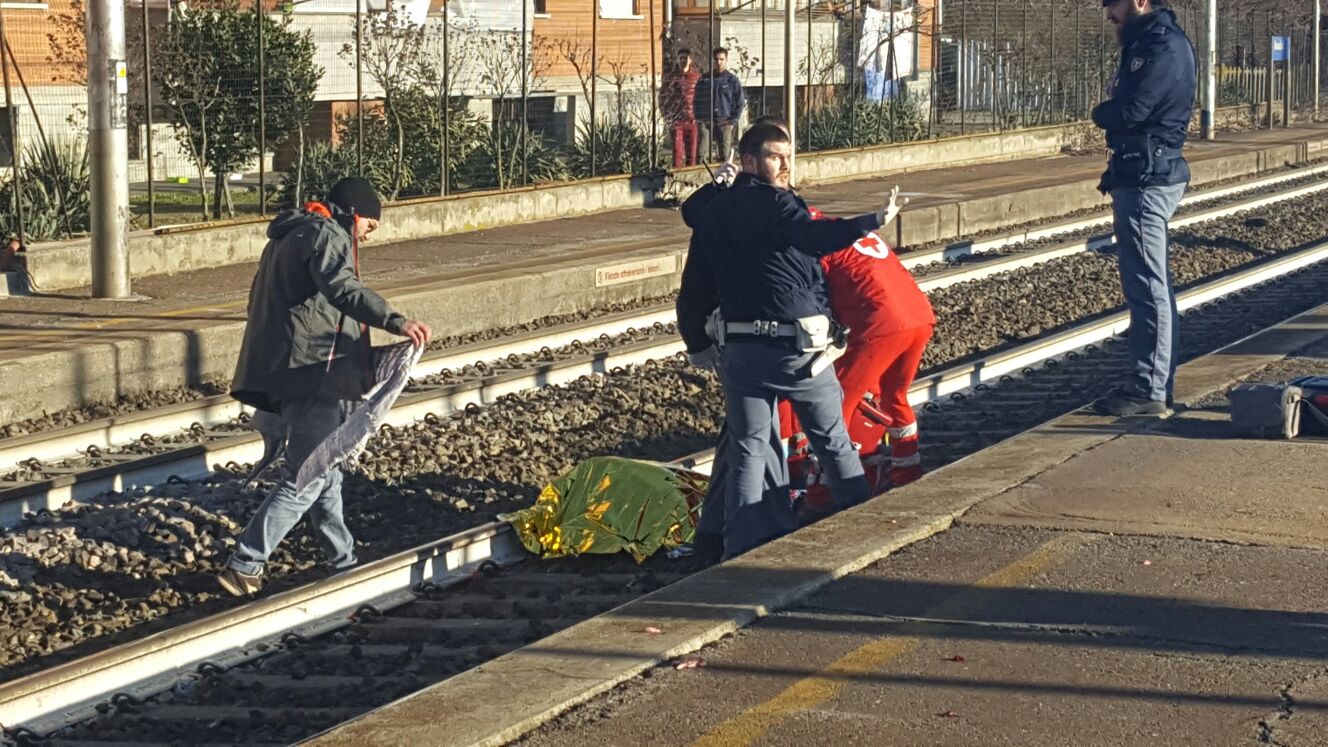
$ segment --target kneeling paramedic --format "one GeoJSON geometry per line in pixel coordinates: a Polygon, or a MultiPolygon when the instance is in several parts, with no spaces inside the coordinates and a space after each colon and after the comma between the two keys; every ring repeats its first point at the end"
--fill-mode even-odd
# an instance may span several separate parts
{"type": "Polygon", "coordinates": [[[1117,416],[1166,415],[1171,404],[1179,345],[1179,317],[1169,265],[1168,222],[1180,201],[1191,174],[1182,152],[1194,104],[1197,80],[1194,50],[1164,0],[1103,0],[1108,19],[1116,26],[1121,49],[1120,66],[1106,92],[1108,98],[1092,110],[1093,121],[1104,130],[1112,156],[1099,188],[1112,196],[1114,227],[1123,292],[1130,315],[1128,350],[1135,367],[1132,380],[1093,404],[1098,413],[1117,416]]]}
{"type": "Polygon", "coordinates": [[[378,226],[382,204],[369,181],[349,177],[332,186],[327,201],[280,213],[267,228],[268,239],[249,295],[248,318],[231,394],[241,402],[279,416],[286,435],[286,461],[281,478],[251,518],[218,581],[224,589],[238,597],[259,591],[264,566],[278,545],[306,512],[330,551],[330,567],[341,570],[355,564],[354,542],[343,518],[340,467],[334,467],[298,494],[294,489],[301,464],[345,419],[375,383],[368,331],[370,326],[409,338],[417,346],[426,345],[431,336],[429,326],[396,313],[382,297],[362,284],[358,276],[358,244],[378,226]]]}
{"type": "MultiPolygon", "coordinates": [[[[738,506],[725,515],[725,556],[733,557],[790,529],[770,523],[761,508],[765,493],[763,483],[779,397],[789,399],[824,469],[836,504],[843,508],[864,501],[871,495],[860,460],[846,432],[842,412],[842,392],[831,366],[838,350],[819,257],[849,245],[882,225],[884,211],[851,219],[813,221],[804,203],[787,189],[791,148],[787,134],[772,124],[752,126],[739,142],[742,170],[731,188],[719,192],[695,217],[692,248],[685,266],[678,305],[680,331],[694,364],[717,364],[725,395],[731,469],[725,498],[738,506]],[[711,321],[714,339],[706,334],[707,321],[718,301],[719,315],[711,321]]],[[[784,484],[770,500],[788,502],[788,484],[784,484]]]]}
{"type": "MultiPolygon", "coordinates": [[[[830,304],[836,319],[849,327],[846,351],[833,365],[844,394],[844,417],[850,437],[856,443],[874,492],[889,485],[900,486],[918,479],[922,474],[917,421],[907,397],[937,320],[928,299],[888,243],[874,231],[848,247],[820,259],[827,281],[830,304]],[[881,448],[888,441],[889,455],[881,448]]],[[[794,436],[790,449],[794,487],[818,487],[819,468],[806,452],[805,438],[799,432],[797,419],[781,409],[784,437],[794,436]]],[[[887,204],[886,225],[907,201],[896,204],[897,188],[887,204]]],[[[825,501],[821,490],[813,489],[808,496],[810,506],[825,501]]],[[[814,207],[810,209],[814,219],[823,217],[814,207]]]]}

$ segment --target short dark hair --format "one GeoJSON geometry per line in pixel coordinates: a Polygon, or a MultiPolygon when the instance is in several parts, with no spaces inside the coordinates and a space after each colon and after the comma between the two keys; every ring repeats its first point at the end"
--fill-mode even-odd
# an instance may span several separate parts
{"type": "Polygon", "coordinates": [[[788,134],[778,126],[768,123],[759,123],[753,125],[744,133],[739,142],[739,152],[740,156],[760,157],[763,149],[768,143],[789,143],[788,134]]]}
{"type": "Polygon", "coordinates": [[[788,128],[788,124],[787,120],[780,116],[771,114],[767,114],[759,117],[751,123],[753,126],[760,124],[771,124],[787,132],[788,128]]]}
{"type": "Polygon", "coordinates": [[[681,56],[685,55],[689,57],[692,56],[692,51],[687,48],[679,48],[676,53],[677,56],[681,56]]]}
{"type": "Polygon", "coordinates": [[[727,57],[729,53],[729,49],[722,47],[715,47],[712,52],[712,57],[721,54],[725,55],[727,57]]]}

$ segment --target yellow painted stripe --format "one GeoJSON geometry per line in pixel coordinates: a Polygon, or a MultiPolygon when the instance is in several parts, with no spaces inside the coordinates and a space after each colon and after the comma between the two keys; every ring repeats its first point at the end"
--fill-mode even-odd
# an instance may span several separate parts
{"type": "MultiPolygon", "coordinates": [[[[694,747],[731,747],[750,744],[771,728],[795,713],[814,708],[836,696],[853,676],[871,672],[891,660],[916,648],[922,640],[908,634],[919,631],[919,625],[907,624],[900,627],[900,632],[870,642],[842,656],[816,674],[798,681],[774,697],[717,726],[694,742],[694,747]]],[[[987,596],[975,590],[1014,586],[1061,562],[1083,546],[1096,539],[1098,535],[1068,534],[1055,537],[1025,556],[976,582],[970,590],[959,593],[926,612],[923,616],[933,618],[956,617],[972,614],[987,603],[987,596]]]]}

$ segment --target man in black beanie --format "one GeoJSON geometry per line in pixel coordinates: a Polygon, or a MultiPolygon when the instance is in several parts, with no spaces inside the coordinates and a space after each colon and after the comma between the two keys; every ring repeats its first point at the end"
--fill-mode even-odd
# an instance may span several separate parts
{"type": "Polygon", "coordinates": [[[358,244],[376,229],[382,213],[381,202],[371,183],[361,178],[345,178],[332,187],[325,202],[306,204],[303,209],[283,211],[268,225],[268,239],[249,295],[248,320],[231,392],[236,400],[279,417],[286,437],[286,462],[281,478],[247,525],[218,582],[236,597],[252,594],[261,589],[263,569],[272,552],[306,512],[330,551],[330,566],[338,570],[355,565],[354,541],[343,519],[340,468],[334,467],[297,494],[295,487],[300,464],[340,425],[374,384],[368,327],[374,327],[409,338],[417,347],[429,343],[431,328],[394,311],[382,297],[361,283],[358,267],[358,244]]]}

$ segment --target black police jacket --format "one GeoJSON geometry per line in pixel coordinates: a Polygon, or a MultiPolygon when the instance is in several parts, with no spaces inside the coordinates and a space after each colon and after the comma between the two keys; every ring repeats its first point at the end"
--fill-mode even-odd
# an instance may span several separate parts
{"type": "Polygon", "coordinates": [[[744,172],[728,190],[706,186],[684,205],[683,216],[693,233],[677,303],[679,330],[689,352],[699,352],[713,344],[704,331],[706,317],[718,305],[727,322],[771,321],[786,322],[830,312],[825,281],[819,258],[849,245],[880,226],[876,213],[845,219],[813,221],[802,199],[744,172]]]}
{"type": "Polygon", "coordinates": [[[1123,29],[1121,59],[1113,98],[1099,104],[1092,112],[1093,121],[1105,131],[1108,146],[1113,150],[1112,164],[1103,178],[1103,191],[1123,187],[1172,185],[1188,182],[1191,173],[1179,151],[1185,142],[1195,102],[1197,79],[1194,49],[1170,9],[1160,9],[1130,23],[1123,29]]]}

